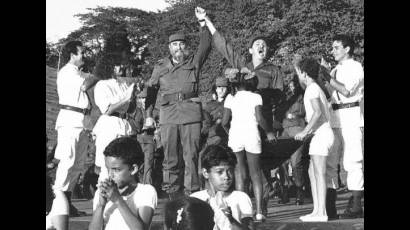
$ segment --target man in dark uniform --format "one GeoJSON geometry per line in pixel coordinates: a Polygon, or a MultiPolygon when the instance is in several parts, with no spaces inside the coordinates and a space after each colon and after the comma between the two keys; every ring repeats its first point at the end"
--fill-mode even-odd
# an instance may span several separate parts
{"type": "Polygon", "coordinates": [[[158,94],[160,106],[160,113],[161,139],[164,150],[163,173],[163,184],[162,188],[170,195],[170,199],[175,198],[184,188],[185,194],[189,194],[199,189],[198,169],[197,171],[199,145],[202,117],[202,109],[198,94],[199,75],[201,68],[207,57],[211,48],[211,38],[208,31],[203,28],[204,22],[200,21],[201,26],[200,31],[200,43],[197,51],[194,55],[190,55],[186,49],[186,38],[184,34],[174,34],[169,37],[169,49],[171,55],[159,61],[154,68],[152,75],[147,84],[149,88],[147,92],[146,107],[147,114],[146,123],[148,125],[153,122],[152,114],[158,90],[158,94]],[[181,154],[183,158],[185,167],[181,166],[181,154]],[[178,176],[183,174],[181,170],[184,170],[184,178],[178,176]]]}
{"type": "MultiPolygon", "coordinates": [[[[268,48],[266,42],[266,38],[262,36],[257,36],[250,40],[249,47],[249,52],[252,57],[252,62],[246,63],[244,57],[233,50],[232,46],[216,29],[207,16],[205,18],[206,24],[212,35],[216,49],[222,54],[232,67],[239,69],[245,67],[254,72],[258,79],[258,84],[257,88],[262,98],[262,113],[270,127],[280,127],[279,122],[274,122],[273,115],[276,107],[285,96],[283,92],[284,87],[283,80],[283,74],[279,67],[276,66],[271,63],[266,62],[268,48]]],[[[268,195],[268,182],[263,174],[264,196],[265,203],[267,203],[268,195]]],[[[261,132],[261,138],[265,137],[264,132],[261,132]]],[[[266,212],[266,206],[264,211],[266,212]]]]}

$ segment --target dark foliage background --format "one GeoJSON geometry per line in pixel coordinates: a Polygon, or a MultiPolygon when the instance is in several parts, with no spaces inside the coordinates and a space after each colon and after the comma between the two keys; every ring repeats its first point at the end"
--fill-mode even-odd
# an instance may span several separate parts
{"type": "MultiPolygon", "coordinates": [[[[96,63],[101,62],[105,63],[109,66],[125,56],[128,64],[133,70],[132,76],[144,79],[148,79],[156,62],[169,54],[167,43],[168,35],[178,31],[188,34],[190,50],[195,51],[199,41],[198,37],[199,27],[194,14],[194,7],[199,6],[205,9],[219,31],[229,39],[237,51],[244,55],[248,54],[247,46],[249,39],[258,34],[262,34],[269,37],[268,45],[272,48],[269,54],[269,61],[282,67],[289,79],[292,75],[291,61],[296,53],[312,55],[319,58],[323,57],[332,63],[330,52],[332,37],[338,33],[347,33],[353,37],[358,46],[355,52],[355,59],[364,64],[364,0],[168,0],[171,6],[164,11],[154,12],[147,12],[137,9],[113,7],[99,7],[91,9],[86,13],[77,15],[83,26],[55,44],[46,43],[46,61],[48,66],[58,68],[59,52],[64,43],[70,40],[78,39],[84,42],[88,48],[86,63],[83,70],[87,72],[94,72],[96,63]]],[[[202,70],[200,85],[200,91],[204,94],[210,89],[216,77],[222,74],[223,69],[227,67],[227,62],[213,49],[202,70]]],[[[60,67],[65,64],[65,60],[60,60],[60,67]]]]}

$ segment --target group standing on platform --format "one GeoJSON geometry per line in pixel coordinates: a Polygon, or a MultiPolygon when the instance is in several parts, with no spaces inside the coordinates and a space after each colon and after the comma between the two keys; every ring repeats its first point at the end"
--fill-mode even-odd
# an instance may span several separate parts
{"type": "Polygon", "coordinates": [[[164,209],[164,228],[169,229],[255,229],[255,223],[265,221],[272,183],[271,170],[277,167],[282,191],[280,203],[290,202],[287,195],[291,182],[296,186],[296,205],[303,205],[305,189],[310,186],[314,208],[311,213],[300,217],[303,222],[322,222],[342,218],[363,218],[362,198],[364,189],[363,164],[363,111],[364,73],[362,65],[353,59],[354,43],[346,34],[333,37],[332,54],[338,65],[333,69],[323,58],[320,62],[312,57],[297,57],[293,64],[294,75],[287,88],[284,83],[284,74],[280,67],[266,61],[269,50],[267,37],[257,35],[250,40],[247,49],[252,58],[249,63],[215,27],[203,8],[195,7],[195,15],[199,24],[199,45],[194,53],[189,50],[187,36],[179,32],[168,36],[169,55],[157,61],[149,79],[142,86],[129,76],[130,69],[122,62],[107,67],[102,60],[95,68],[110,68],[109,74],[84,75],[81,71],[84,45],[77,41],[68,42],[62,51],[68,62],[57,74],[57,88],[60,110],[55,127],[58,134],[55,158],[59,160],[54,184],[46,177],[47,200],[46,215],[47,229],[68,230],[68,216],[81,216],[80,212],[71,203],[71,196],[86,156],[84,117],[90,113],[91,105],[87,90],[94,86],[94,102],[101,113],[92,131],[95,142],[95,167],[99,175],[93,202],[93,216],[88,229],[149,229],[158,203],[159,189],[165,192],[169,200],[164,209]],[[200,72],[211,50],[212,44],[230,65],[221,76],[217,76],[211,90],[213,99],[201,102],[199,87],[200,72]],[[340,186],[338,168],[341,164],[347,173],[347,187],[351,194],[346,210],[339,216],[336,209],[336,190],[340,186]],[[155,156],[160,153],[163,157],[161,185],[157,188],[154,177],[159,165],[155,156]],[[273,167],[262,160],[282,156],[273,167]],[[305,158],[308,165],[308,181],[305,172],[305,158]],[[251,195],[255,198],[255,207],[251,204],[251,195]]]}

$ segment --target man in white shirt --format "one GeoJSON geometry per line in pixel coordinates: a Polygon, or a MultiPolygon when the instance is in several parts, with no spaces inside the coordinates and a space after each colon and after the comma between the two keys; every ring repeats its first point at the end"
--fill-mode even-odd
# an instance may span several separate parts
{"type": "MultiPolygon", "coordinates": [[[[330,73],[330,76],[326,77],[331,89],[333,89],[332,98],[331,123],[335,136],[335,141],[327,160],[327,178],[328,182],[327,201],[327,209],[328,215],[336,214],[336,209],[334,203],[336,199],[336,190],[338,186],[337,175],[337,165],[342,158],[344,168],[347,172],[347,187],[352,193],[347,208],[340,218],[360,218],[364,215],[361,203],[364,187],[363,164],[363,135],[362,131],[363,125],[363,103],[364,81],[364,73],[362,65],[358,62],[353,60],[352,56],[354,49],[354,43],[352,39],[345,35],[338,35],[334,37],[332,47],[332,53],[338,64],[330,73]]],[[[322,64],[326,65],[323,60],[322,64]]]]}
{"type": "Polygon", "coordinates": [[[56,191],[63,191],[67,198],[70,205],[70,215],[77,216],[80,214],[76,208],[71,205],[71,194],[74,188],[84,162],[86,155],[86,149],[87,145],[81,144],[87,136],[87,132],[83,132],[84,127],[83,122],[85,114],[89,114],[89,102],[86,91],[97,82],[96,78],[92,76],[85,77],[78,68],[83,65],[83,47],[81,41],[70,41],[64,47],[62,52],[64,60],[69,60],[67,64],[58,72],[57,79],[57,89],[59,100],[60,111],[57,118],[55,127],[58,135],[57,140],[57,146],[55,152],[55,158],[59,160],[55,182],[53,188],[56,191]]]}

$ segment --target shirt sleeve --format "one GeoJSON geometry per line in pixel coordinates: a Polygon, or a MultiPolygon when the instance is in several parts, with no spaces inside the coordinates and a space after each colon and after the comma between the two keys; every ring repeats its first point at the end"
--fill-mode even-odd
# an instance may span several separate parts
{"type": "Polygon", "coordinates": [[[316,98],[320,98],[320,89],[318,85],[313,83],[312,84],[310,87],[308,87],[305,93],[305,97],[310,100],[316,98]]]}
{"type": "Polygon", "coordinates": [[[134,195],[134,203],[138,204],[139,207],[147,206],[153,208],[155,211],[155,209],[157,206],[157,193],[153,186],[146,184],[148,185],[144,185],[140,184],[137,186],[144,186],[144,188],[141,193],[137,194],[134,195]]]}
{"type": "Polygon", "coordinates": [[[108,109],[111,103],[111,101],[107,93],[106,85],[102,82],[98,82],[94,89],[94,95],[95,103],[99,108],[102,114],[104,114],[108,109]]]}
{"type": "Polygon", "coordinates": [[[93,202],[93,211],[95,210],[99,200],[99,197],[100,191],[101,190],[97,189],[94,195],[93,202]]]}
{"type": "Polygon", "coordinates": [[[354,65],[352,65],[351,72],[350,71],[351,76],[348,81],[345,82],[345,86],[346,90],[348,90],[350,94],[353,94],[357,89],[360,85],[364,79],[364,72],[362,67],[360,63],[354,63],[354,65]]]}
{"type": "Polygon", "coordinates": [[[246,193],[242,192],[238,192],[238,196],[237,200],[239,201],[239,205],[238,205],[240,213],[240,218],[241,220],[246,217],[251,217],[253,216],[252,205],[251,199],[249,197],[246,193]]]}
{"type": "Polygon", "coordinates": [[[262,105],[262,98],[259,94],[255,94],[255,106],[262,105]]]}
{"type": "Polygon", "coordinates": [[[62,192],[58,193],[57,191],[55,199],[53,201],[52,209],[51,209],[50,213],[51,215],[49,216],[65,215],[69,215],[69,207],[67,199],[63,193],[62,192]]]}

